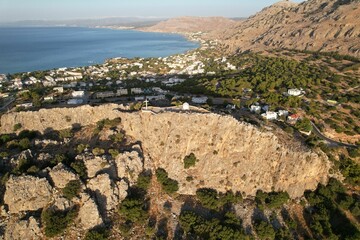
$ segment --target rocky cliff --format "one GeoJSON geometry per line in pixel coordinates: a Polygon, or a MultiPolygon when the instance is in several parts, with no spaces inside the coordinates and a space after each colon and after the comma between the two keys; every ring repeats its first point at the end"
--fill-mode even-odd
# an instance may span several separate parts
{"type": "Polygon", "coordinates": [[[212,38],[220,38],[227,49],[231,52],[238,51],[242,52],[247,50],[260,51],[267,49],[286,48],[317,51],[336,51],[343,54],[348,54],[360,57],[360,1],[356,0],[309,0],[299,4],[293,3],[289,1],[282,1],[264,9],[260,12],[240,23],[223,31],[217,31],[212,34],[212,38]]]}
{"type": "MultiPolygon", "coordinates": [[[[11,132],[13,124],[20,123],[24,129],[38,130],[42,132],[49,128],[58,130],[70,127],[74,124],[86,125],[93,124],[102,119],[121,117],[121,126],[127,135],[140,143],[145,156],[144,166],[153,170],[159,167],[166,169],[170,177],[176,179],[179,183],[180,188],[179,192],[183,194],[195,194],[196,188],[207,187],[214,188],[220,191],[232,190],[242,192],[246,195],[254,195],[259,188],[265,191],[287,191],[293,198],[301,196],[306,189],[315,189],[318,183],[327,181],[330,165],[326,157],[320,153],[316,153],[294,144],[287,144],[281,141],[271,132],[263,132],[251,125],[240,122],[231,117],[226,117],[210,113],[185,112],[172,110],[159,112],[157,115],[149,112],[125,112],[123,106],[112,104],[97,107],[83,106],[78,108],[44,109],[37,112],[23,112],[6,114],[1,117],[1,133],[11,132]],[[183,158],[193,152],[198,160],[194,167],[185,170],[183,158]]],[[[118,166],[123,166],[121,158],[118,166]]]]}

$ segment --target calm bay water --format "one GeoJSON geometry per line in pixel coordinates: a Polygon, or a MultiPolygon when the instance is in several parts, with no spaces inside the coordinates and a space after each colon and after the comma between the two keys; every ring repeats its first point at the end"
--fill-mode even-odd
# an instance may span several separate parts
{"type": "Polygon", "coordinates": [[[86,66],[104,62],[105,59],[117,57],[125,57],[129,58],[138,57],[163,57],[183,52],[198,47],[198,44],[187,40],[182,36],[173,34],[151,33],[141,32],[129,30],[121,30],[99,29],[63,27],[21,27],[17,28],[0,28],[0,73],[11,73],[50,69],[64,67],[86,66]]]}

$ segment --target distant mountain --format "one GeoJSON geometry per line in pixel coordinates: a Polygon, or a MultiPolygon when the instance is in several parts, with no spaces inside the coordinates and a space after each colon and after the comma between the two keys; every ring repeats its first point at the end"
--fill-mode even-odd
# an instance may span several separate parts
{"type": "Polygon", "coordinates": [[[75,26],[81,27],[112,26],[136,27],[150,26],[156,24],[165,18],[156,18],[134,17],[111,17],[109,18],[87,19],[58,20],[36,20],[20,21],[4,23],[0,23],[0,26],[75,26]]]}
{"type": "Polygon", "coordinates": [[[210,37],[219,39],[223,44],[224,48],[231,52],[242,52],[248,50],[259,51],[269,49],[286,48],[317,51],[336,51],[342,54],[348,54],[360,57],[360,0],[309,0],[300,4],[287,1],[282,1],[264,9],[258,13],[244,21],[240,21],[224,30],[213,31],[210,37]]]}
{"type": "Polygon", "coordinates": [[[226,29],[232,27],[239,21],[235,21],[227,18],[221,17],[180,17],[178,18],[173,18],[159,23],[155,25],[150,27],[140,29],[144,31],[155,32],[163,32],[184,33],[207,32],[226,29]]]}

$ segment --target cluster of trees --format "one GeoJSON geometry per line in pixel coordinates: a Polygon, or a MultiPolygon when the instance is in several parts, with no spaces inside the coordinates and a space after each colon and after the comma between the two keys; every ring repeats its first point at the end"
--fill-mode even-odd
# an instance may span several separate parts
{"type": "Polygon", "coordinates": [[[181,227],[184,231],[187,239],[226,239],[230,240],[237,239],[245,239],[247,238],[243,231],[242,224],[241,220],[234,214],[230,212],[226,213],[223,218],[213,218],[207,219],[191,211],[183,211],[179,217],[179,222],[181,227]]]}
{"type": "Polygon", "coordinates": [[[105,127],[113,128],[118,126],[121,122],[121,118],[116,118],[112,120],[108,119],[104,119],[97,122],[96,127],[94,131],[94,135],[96,135],[100,133],[105,127]]]}
{"type": "Polygon", "coordinates": [[[156,171],[156,176],[159,183],[161,184],[162,188],[166,193],[171,194],[177,192],[179,188],[178,183],[177,181],[168,177],[168,174],[165,169],[161,168],[158,168],[156,171]]]}
{"type": "Polygon", "coordinates": [[[54,237],[64,232],[66,228],[70,225],[77,216],[79,211],[79,208],[76,204],[74,207],[70,209],[65,211],[61,211],[50,208],[46,209],[44,209],[42,213],[41,218],[42,221],[45,226],[44,230],[47,237],[54,237]]]}
{"type": "Polygon", "coordinates": [[[272,208],[279,208],[285,204],[290,199],[288,193],[286,192],[272,192],[268,193],[261,191],[263,190],[258,190],[255,198],[258,208],[263,209],[265,208],[263,207],[272,208]]]}
{"type": "Polygon", "coordinates": [[[315,192],[307,192],[305,195],[307,200],[311,205],[308,212],[310,220],[309,225],[315,238],[320,239],[360,239],[360,231],[345,215],[344,211],[350,211],[355,217],[359,217],[360,210],[357,198],[359,196],[351,196],[347,194],[345,189],[339,181],[334,179],[330,179],[329,184],[326,186],[320,184],[315,192]]]}
{"type": "Polygon", "coordinates": [[[313,127],[309,119],[305,118],[298,120],[295,126],[299,131],[308,132],[312,131],[313,127]]]}
{"type": "Polygon", "coordinates": [[[120,229],[125,236],[134,224],[144,224],[149,217],[148,209],[149,207],[148,199],[146,197],[147,192],[151,182],[152,177],[151,173],[144,172],[139,175],[138,180],[136,185],[128,190],[128,194],[126,198],[122,201],[119,207],[119,213],[123,220],[123,224],[121,225],[120,229]]]}
{"type": "Polygon", "coordinates": [[[240,193],[239,193],[234,194],[231,190],[225,193],[218,193],[215,189],[207,188],[201,188],[196,191],[196,196],[199,201],[200,201],[201,205],[209,209],[216,210],[220,210],[225,205],[238,203],[242,201],[242,197],[240,193]]]}

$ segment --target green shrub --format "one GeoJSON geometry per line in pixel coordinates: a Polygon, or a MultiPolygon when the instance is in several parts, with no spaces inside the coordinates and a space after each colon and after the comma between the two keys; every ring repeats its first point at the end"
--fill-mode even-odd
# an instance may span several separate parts
{"type": "Polygon", "coordinates": [[[85,165],[83,161],[81,160],[76,160],[70,165],[75,171],[82,179],[86,179],[87,177],[87,170],[85,165]]]}
{"type": "Polygon", "coordinates": [[[198,161],[196,157],[192,152],[191,154],[190,154],[186,156],[185,155],[184,162],[184,168],[187,169],[193,166],[195,166],[196,162],[198,161]]]}
{"type": "Polygon", "coordinates": [[[104,228],[96,228],[88,231],[85,236],[84,240],[104,240],[108,239],[109,235],[109,231],[104,228]]]}
{"type": "Polygon", "coordinates": [[[151,182],[152,175],[150,174],[148,174],[144,172],[140,174],[139,175],[136,186],[139,188],[140,188],[146,191],[148,188],[151,182]]]}
{"type": "Polygon", "coordinates": [[[269,208],[279,208],[283,206],[289,199],[289,196],[287,192],[276,192],[264,193],[263,191],[259,190],[258,189],[255,199],[259,208],[263,208],[265,206],[269,208]]]}
{"type": "Polygon", "coordinates": [[[73,198],[79,194],[81,189],[81,182],[78,180],[72,180],[68,182],[63,190],[62,190],[64,197],[68,199],[68,200],[72,200],[72,198],[73,198]]]}
{"type": "Polygon", "coordinates": [[[65,130],[61,130],[60,129],[59,134],[60,139],[71,138],[72,138],[74,134],[73,133],[71,129],[63,129],[65,130]]]}
{"type": "Polygon", "coordinates": [[[19,148],[23,150],[29,149],[30,147],[31,142],[30,141],[28,138],[25,138],[21,139],[18,143],[19,148]]]}
{"type": "Polygon", "coordinates": [[[109,149],[108,151],[109,153],[112,157],[114,159],[119,155],[119,151],[115,149],[109,149]]]}
{"type": "Polygon", "coordinates": [[[148,217],[148,212],[146,211],[144,199],[139,198],[127,197],[122,202],[120,206],[119,212],[121,216],[122,216],[126,219],[132,221],[130,222],[143,223],[148,217]]]}
{"type": "Polygon", "coordinates": [[[101,148],[96,147],[96,148],[93,149],[92,152],[95,156],[99,156],[104,154],[105,152],[105,150],[101,148]]]}
{"type": "Polygon", "coordinates": [[[256,223],[255,222],[254,227],[259,238],[260,239],[267,239],[272,240],[270,239],[275,239],[275,235],[276,235],[275,231],[271,225],[271,224],[268,223],[264,221],[260,221],[256,223]]]}
{"type": "Polygon", "coordinates": [[[20,123],[18,123],[13,126],[13,131],[15,131],[15,132],[21,129],[22,128],[22,124],[20,123]]]}
{"type": "Polygon", "coordinates": [[[156,171],[156,175],[157,179],[162,186],[162,188],[166,193],[171,194],[177,192],[179,188],[178,183],[177,181],[170,178],[169,179],[167,172],[164,170],[166,169],[158,168],[156,171]]]}
{"type": "Polygon", "coordinates": [[[89,145],[85,144],[87,145],[83,144],[79,144],[78,146],[77,144],[76,150],[78,154],[79,154],[83,153],[86,148],[89,148],[89,145]]]}
{"type": "Polygon", "coordinates": [[[44,209],[41,216],[42,222],[44,223],[45,227],[45,235],[48,237],[54,237],[64,232],[64,231],[73,221],[77,216],[78,214],[78,206],[76,206],[71,209],[67,211],[61,211],[50,209],[44,209]]]}
{"type": "Polygon", "coordinates": [[[112,135],[108,138],[111,138],[109,139],[116,143],[121,143],[124,139],[125,135],[124,134],[120,132],[121,133],[117,133],[113,135],[112,135]]]}

